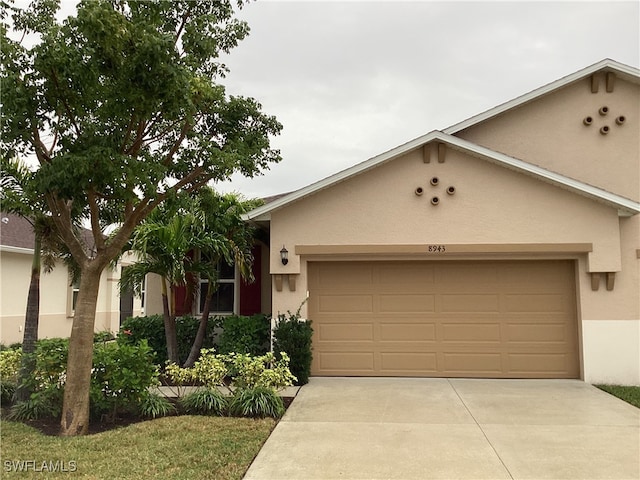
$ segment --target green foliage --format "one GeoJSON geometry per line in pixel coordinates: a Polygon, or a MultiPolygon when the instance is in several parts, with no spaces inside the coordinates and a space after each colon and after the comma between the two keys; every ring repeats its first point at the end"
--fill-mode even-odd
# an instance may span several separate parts
{"type": "Polygon", "coordinates": [[[167,416],[176,413],[176,407],[165,397],[156,393],[150,393],[145,395],[142,401],[139,405],[139,412],[145,417],[154,419],[158,417],[167,416]]]}
{"type": "Polygon", "coordinates": [[[15,383],[17,380],[21,362],[22,352],[18,349],[0,350],[0,381],[3,383],[15,383]]]}
{"type": "Polygon", "coordinates": [[[115,340],[117,336],[114,336],[112,332],[108,331],[100,331],[102,332],[98,332],[94,333],[94,343],[103,343],[115,340]]]}
{"type": "Polygon", "coordinates": [[[14,394],[17,386],[18,376],[21,363],[22,353],[19,349],[0,350],[0,402],[4,405],[11,403],[14,394]]]}
{"type": "MultiPolygon", "coordinates": [[[[158,370],[152,361],[153,353],[144,340],[136,345],[121,345],[115,342],[98,343],[94,345],[93,366],[91,380],[90,396],[93,414],[98,415],[106,413],[112,416],[125,409],[133,410],[148,399],[150,386],[157,385],[158,370]]],[[[63,389],[65,384],[68,352],[68,339],[55,339],[41,339],[37,343],[35,356],[36,360],[34,373],[28,380],[33,392],[29,401],[17,403],[12,409],[12,415],[17,419],[27,419],[59,416],[62,408],[63,389]]],[[[10,370],[8,358],[10,354],[13,362],[20,354],[20,350],[0,352],[0,359],[5,357],[6,372],[10,370]]]]}
{"type": "MultiPolygon", "coordinates": [[[[117,338],[119,344],[135,344],[145,339],[155,353],[155,363],[159,365],[165,365],[168,359],[163,315],[153,315],[152,316],[130,317],[123,322],[117,338]]],[[[178,351],[182,362],[187,358],[192,344],[196,336],[200,320],[191,316],[185,316],[176,318],[176,326],[178,341],[178,351]]],[[[214,344],[214,333],[215,325],[211,321],[208,326],[206,335],[203,344],[203,348],[211,348],[214,344]]]]}
{"type": "Polygon", "coordinates": [[[296,380],[289,369],[289,359],[286,353],[283,352],[280,359],[276,360],[275,356],[271,351],[262,356],[255,357],[245,354],[238,354],[234,353],[224,356],[227,363],[232,374],[232,385],[240,389],[271,389],[275,391],[279,390],[287,386],[291,386],[296,380]]]}
{"type": "Polygon", "coordinates": [[[299,312],[292,315],[290,311],[288,316],[280,314],[273,332],[274,338],[274,352],[286,352],[290,359],[291,363],[291,371],[297,379],[297,385],[303,385],[307,383],[311,372],[312,352],[312,341],[313,331],[310,320],[301,320],[299,312]]]}
{"type": "Polygon", "coordinates": [[[168,364],[165,369],[165,374],[170,378],[178,385],[183,385],[187,383],[193,383],[204,386],[211,389],[224,385],[224,380],[228,373],[228,368],[224,358],[215,354],[213,349],[202,349],[200,357],[191,368],[183,368],[173,364],[168,364]]]}
{"type": "Polygon", "coordinates": [[[149,394],[149,387],[158,384],[158,369],[153,363],[153,353],[146,341],[142,340],[138,345],[119,345],[115,343],[96,344],[94,348],[93,368],[90,395],[93,414],[106,414],[113,417],[123,410],[138,407],[149,394]]]}
{"type": "Polygon", "coordinates": [[[29,399],[23,402],[19,402],[12,406],[8,414],[9,419],[19,421],[33,420],[43,418],[54,418],[59,416],[61,409],[61,404],[62,396],[56,391],[51,389],[33,393],[29,399]]]}
{"type": "Polygon", "coordinates": [[[243,388],[236,390],[229,405],[229,411],[231,415],[248,417],[261,418],[270,417],[279,418],[284,414],[285,410],[284,404],[282,400],[273,389],[265,387],[255,387],[251,388],[243,388]]]}
{"type": "Polygon", "coordinates": [[[180,403],[186,412],[194,414],[213,415],[224,415],[228,407],[228,399],[221,391],[214,387],[198,388],[195,392],[186,395],[180,399],[180,403]]]}
{"type": "Polygon", "coordinates": [[[269,351],[270,345],[270,317],[263,314],[256,314],[252,316],[246,316],[234,315],[216,318],[216,323],[222,327],[222,331],[217,341],[218,349],[221,353],[243,353],[251,355],[263,355],[269,351]]]}

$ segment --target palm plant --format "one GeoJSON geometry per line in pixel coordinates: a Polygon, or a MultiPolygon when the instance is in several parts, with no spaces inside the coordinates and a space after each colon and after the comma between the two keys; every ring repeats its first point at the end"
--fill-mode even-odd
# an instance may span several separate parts
{"type": "Polygon", "coordinates": [[[195,291],[191,282],[194,276],[207,279],[208,283],[199,329],[184,366],[192,366],[197,359],[206,333],[212,298],[217,288],[218,266],[221,261],[236,265],[244,280],[252,280],[251,266],[253,259],[251,252],[253,229],[242,221],[241,215],[255,206],[256,202],[244,201],[234,194],[220,195],[210,188],[204,188],[198,195],[176,198],[156,210],[135,230],[128,249],[137,253],[139,261],[124,272],[120,282],[121,290],[130,288],[139,295],[146,274],[154,273],[161,276],[163,312],[169,362],[179,363],[176,329],[176,287],[187,285],[192,297],[195,291]]]}
{"type": "Polygon", "coordinates": [[[56,235],[46,204],[34,187],[34,174],[25,163],[14,157],[3,156],[0,160],[1,179],[0,199],[3,211],[19,216],[31,224],[34,232],[34,242],[30,281],[27,299],[22,349],[22,358],[15,398],[19,402],[25,402],[30,398],[32,387],[29,380],[35,368],[35,350],[38,337],[40,294],[40,279],[41,271],[48,273],[52,270],[57,259],[63,259],[73,276],[77,274],[77,270],[61,239],[56,235]]]}

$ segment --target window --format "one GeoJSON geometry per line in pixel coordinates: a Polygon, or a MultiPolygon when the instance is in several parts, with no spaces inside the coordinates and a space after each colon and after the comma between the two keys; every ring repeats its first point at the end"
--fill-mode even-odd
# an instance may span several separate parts
{"type": "MultiPolygon", "coordinates": [[[[215,291],[211,300],[210,311],[211,314],[230,314],[234,313],[235,307],[236,291],[235,268],[234,264],[228,264],[224,261],[220,261],[217,268],[218,274],[217,290],[215,291]]],[[[208,283],[208,279],[200,278],[199,303],[198,313],[202,313],[205,303],[208,283]]]]}
{"type": "Polygon", "coordinates": [[[146,274],[143,281],[142,281],[140,293],[141,303],[141,313],[144,314],[146,305],[145,301],[147,284],[147,277],[146,274]]]}
{"type": "Polygon", "coordinates": [[[70,317],[74,316],[77,301],[79,290],[80,283],[79,279],[75,279],[69,286],[69,294],[68,301],[67,316],[70,317]]]}

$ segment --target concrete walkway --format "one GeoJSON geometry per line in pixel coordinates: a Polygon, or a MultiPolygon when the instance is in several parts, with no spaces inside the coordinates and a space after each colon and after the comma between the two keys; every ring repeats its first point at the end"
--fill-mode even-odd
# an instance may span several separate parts
{"type": "Polygon", "coordinates": [[[245,480],[362,479],[640,479],[640,410],[579,380],[482,380],[460,379],[313,378],[301,391],[258,455],[245,476],[245,480]]]}

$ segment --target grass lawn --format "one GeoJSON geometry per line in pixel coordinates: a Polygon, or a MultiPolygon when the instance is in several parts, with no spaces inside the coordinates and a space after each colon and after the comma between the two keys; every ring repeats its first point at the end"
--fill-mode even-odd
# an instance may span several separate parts
{"type": "Polygon", "coordinates": [[[606,385],[594,385],[597,387],[606,392],[611,394],[639,408],[640,408],[640,386],[628,386],[606,385]]]}
{"type": "Polygon", "coordinates": [[[261,420],[242,418],[191,416],[173,416],[135,424],[122,428],[87,436],[69,438],[46,436],[34,429],[23,424],[1,420],[0,425],[1,444],[0,448],[2,461],[0,478],[31,478],[35,479],[52,478],[115,479],[144,478],[193,480],[200,479],[241,479],[252,461],[276,424],[275,420],[269,418],[261,420]],[[57,462],[69,471],[74,461],[77,469],[74,473],[66,472],[48,473],[41,468],[43,462],[57,462]],[[13,473],[8,471],[12,461],[34,461],[39,473],[31,464],[28,472],[13,473]]]}

